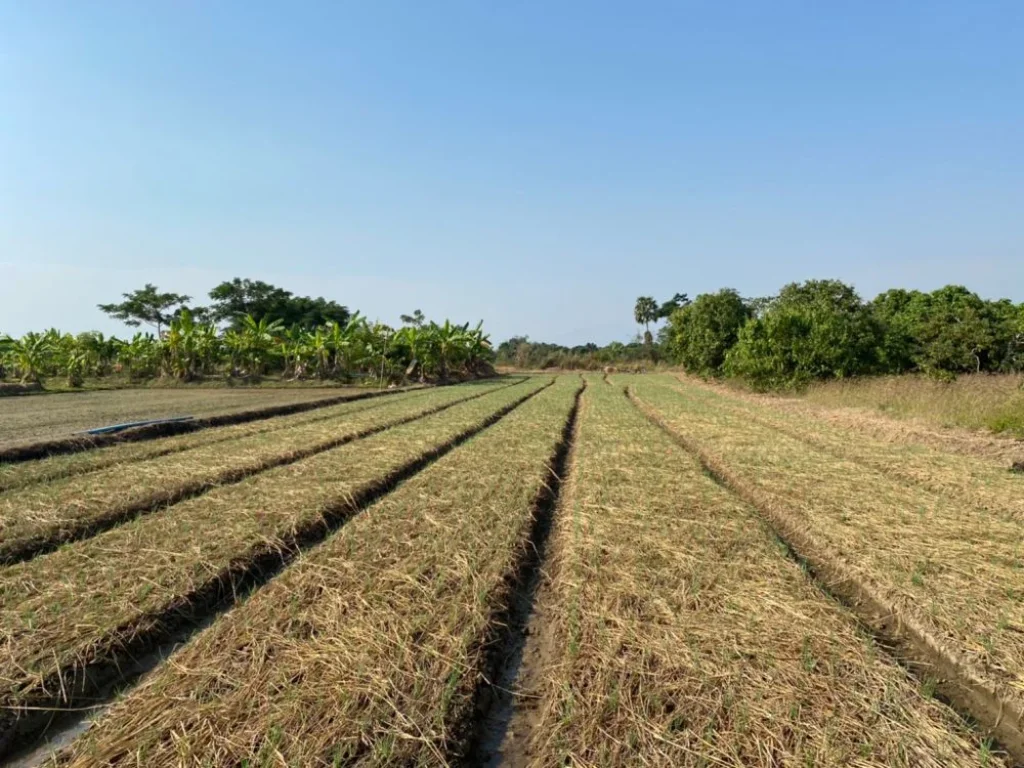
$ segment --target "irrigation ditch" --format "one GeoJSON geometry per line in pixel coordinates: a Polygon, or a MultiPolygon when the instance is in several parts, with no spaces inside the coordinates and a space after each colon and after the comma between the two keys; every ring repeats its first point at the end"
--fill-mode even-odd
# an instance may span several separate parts
{"type": "Polygon", "coordinates": [[[316,517],[282,537],[276,548],[264,543],[256,545],[222,571],[164,606],[113,630],[68,665],[44,677],[30,693],[14,692],[16,700],[0,701],[0,760],[35,749],[51,732],[79,728],[84,712],[94,712],[118,693],[130,687],[165,658],[169,647],[180,645],[229,608],[276,576],[301,554],[325,540],[355,516],[448,453],[480,433],[553,384],[553,380],[513,400],[465,430],[398,467],[385,476],[322,508],[316,517]]]}
{"type": "Polygon", "coordinates": [[[935,679],[937,693],[954,708],[989,734],[1015,765],[1024,765],[1024,711],[1014,702],[1000,696],[997,686],[958,652],[943,645],[928,629],[887,602],[876,585],[870,583],[840,556],[834,554],[811,534],[801,529],[789,515],[769,498],[748,484],[699,442],[677,431],[654,409],[637,396],[630,386],[625,386],[622,393],[648,420],[699,461],[703,469],[715,482],[755,509],[792,556],[803,566],[816,586],[851,609],[862,624],[897,661],[920,679],[935,679]]]}

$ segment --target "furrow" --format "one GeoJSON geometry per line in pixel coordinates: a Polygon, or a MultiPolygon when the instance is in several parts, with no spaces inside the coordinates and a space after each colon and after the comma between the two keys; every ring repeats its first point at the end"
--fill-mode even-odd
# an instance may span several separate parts
{"type": "Polygon", "coordinates": [[[476,714],[472,730],[472,739],[466,751],[469,764],[488,765],[500,760],[503,744],[510,735],[510,728],[516,713],[515,690],[531,682],[520,679],[532,671],[529,666],[524,668],[525,654],[549,539],[574,443],[580,403],[586,384],[583,380],[550,461],[551,472],[550,481],[540,488],[532,505],[530,530],[526,546],[520,549],[518,559],[510,575],[506,589],[510,596],[507,601],[499,602],[489,623],[490,635],[484,645],[489,649],[485,662],[486,674],[481,678],[474,695],[473,710],[476,714]]]}
{"type": "MultiPolygon", "coordinates": [[[[275,417],[239,425],[216,428],[150,441],[130,442],[78,453],[59,455],[28,462],[0,465],[0,493],[74,476],[92,473],[115,465],[157,458],[215,444],[222,444],[243,438],[334,419],[341,415],[379,408],[393,399],[376,398],[336,405],[288,416],[275,417]]],[[[430,389],[417,389],[392,398],[406,400],[424,396],[430,389]]]]}
{"type": "Polygon", "coordinates": [[[509,742],[503,766],[593,765],[754,766],[801,765],[912,766],[996,766],[1003,762],[951,708],[922,695],[914,679],[859,632],[855,617],[820,593],[779,549],[755,511],[713,481],[681,446],[652,424],[614,387],[592,386],[584,393],[571,467],[551,541],[551,561],[541,596],[537,686],[523,692],[522,736],[509,742]]]}
{"type": "Polygon", "coordinates": [[[482,391],[445,388],[413,401],[396,400],[370,412],[341,413],[329,422],[296,426],[279,434],[249,436],[226,444],[215,444],[187,452],[114,467],[41,486],[34,486],[0,496],[0,566],[31,559],[67,543],[92,537],[141,515],[199,496],[215,487],[233,484],[280,466],[284,466],[440,411],[495,390],[492,385],[482,391]]]}
{"type": "MultiPolygon", "coordinates": [[[[846,553],[827,537],[822,527],[826,514],[818,521],[810,509],[795,515],[787,500],[752,481],[751,476],[734,468],[726,454],[689,434],[644,397],[638,397],[635,386],[627,390],[630,399],[642,413],[700,461],[714,480],[759,511],[782,541],[807,564],[825,588],[851,608],[861,620],[890,645],[924,679],[929,679],[956,708],[971,715],[990,735],[997,739],[1016,764],[1024,764],[1024,711],[1019,697],[1006,682],[1006,671],[1001,680],[992,674],[992,668],[978,663],[962,650],[964,641],[933,615],[928,618],[914,599],[896,598],[899,592],[888,573],[874,569],[847,547],[846,553]]],[[[900,537],[899,525],[892,519],[887,521],[890,537],[900,537]]],[[[872,538],[871,546],[884,552],[889,544],[883,539],[872,538]]],[[[770,449],[777,454],[781,451],[778,441],[770,449]]],[[[772,467],[761,466],[761,472],[771,473],[772,467]]],[[[1010,678],[1021,671],[1009,669],[1010,678]]],[[[1019,603],[1007,602],[1009,610],[1019,603]]]]}
{"type": "MultiPolygon", "coordinates": [[[[541,660],[551,641],[551,624],[537,606],[550,601],[544,580],[550,539],[557,515],[563,512],[563,490],[571,472],[579,430],[581,402],[587,383],[584,378],[553,461],[553,479],[538,501],[529,559],[523,563],[525,572],[517,581],[513,599],[495,625],[502,628],[500,639],[494,646],[499,652],[495,669],[478,691],[476,709],[479,713],[473,742],[470,750],[471,764],[493,768],[517,760],[528,751],[533,734],[534,714],[531,693],[541,688],[543,670],[541,660]]],[[[609,384],[606,373],[601,381],[609,384]]]]}
{"type": "Polygon", "coordinates": [[[523,388],[499,390],[426,418],[271,471],[237,485],[225,487],[0,573],[0,720],[0,751],[39,735],[55,710],[72,709],[91,703],[94,695],[119,677],[120,664],[145,653],[169,636],[234,603],[241,593],[263,583],[306,548],[322,540],[353,515],[450,450],[502,418],[551,383],[535,380],[523,388]]]}
{"type": "Polygon", "coordinates": [[[394,394],[406,390],[397,389],[336,396],[310,401],[271,406],[205,417],[184,422],[165,423],[139,427],[112,434],[100,435],[76,435],[0,449],[0,464],[14,463],[35,460],[57,455],[74,453],[122,443],[155,439],[192,432],[208,428],[235,425],[258,420],[303,412],[338,404],[394,394]]]}
{"type": "Polygon", "coordinates": [[[267,762],[294,765],[462,764],[473,732],[477,693],[491,669],[493,646],[501,632],[492,624],[507,612],[535,536],[536,519],[580,384],[576,377],[564,377],[489,429],[438,461],[373,506],[251,598],[210,627],[103,716],[55,762],[64,765],[112,765],[187,764],[199,759],[218,765],[258,765],[267,762]]]}

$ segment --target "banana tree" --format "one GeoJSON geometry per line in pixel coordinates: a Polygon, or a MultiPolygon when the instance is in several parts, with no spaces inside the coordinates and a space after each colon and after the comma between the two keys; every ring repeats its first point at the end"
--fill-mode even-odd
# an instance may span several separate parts
{"type": "Polygon", "coordinates": [[[193,380],[207,370],[207,362],[215,353],[220,343],[214,327],[196,323],[190,310],[184,309],[171,320],[163,340],[165,366],[173,377],[187,381],[193,380]]]}
{"type": "Polygon", "coordinates": [[[414,376],[418,369],[420,382],[424,379],[424,368],[423,363],[426,352],[427,331],[419,326],[415,325],[407,325],[397,331],[392,343],[392,351],[405,367],[404,375],[408,378],[414,376]]]}
{"type": "Polygon", "coordinates": [[[430,358],[441,381],[447,381],[451,368],[463,359],[465,350],[466,332],[464,327],[452,324],[448,319],[441,326],[432,321],[427,328],[427,347],[430,352],[430,358]]]}
{"type": "Polygon", "coordinates": [[[69,387],[77,388],[83,386],[85,375],[90,365],[90,357],[88,351],[82,348],[76,346],[69,349],[62,359],[61,365],[64,371],[66,378],[66,382],[69,387]]]}
{"type": "Polygon", "coordinates": [[[364,362],[374,375],[382,382],[391,377],[391,362],[390,354],[395,335],[395,330],[386,324],[376,323],[367,327],[364,337],[364,362]]]}
{"type": "Polygon", "coordinates": [[[297,379],[304,375],[307,342],[306,342],[307,332],[296,324],[283,332],[279,340],[281,357],[283,365],[282,376],[286,378],[291,376],[297,379]]]}
{"type": "Polygon", "coordinates": [[[121,341],[117,343],[115,358],[116,362],[132,381],[147,376],[154,375],[159,369],[162,352],[161,345],[153,335],[148,333],[136,333],[130,341],[121,341]]]}
{"type": "Polygon", "coordinates": [[[344,325],[334,322],[329,323],[327,327],[329,332],[331,347],[334,357],[333,375],[348,377],[354,372],[355,368],[363,362],[365,355],[365,334],[367,327],[366,320],[357,311],[344,325]]]}
{"type": "Polygon", "coordinates": [[[482,328],[483,322],[482,319],[472,331],[468,331],[468,322],[463,331],[464,336],[466,365],[468,372],[477,373],[481,365],[490,360],[492,347],[489,335],[485,334],[482,328]]]}
{"type": "Polygon", "coordinates": [[[315,375],[321,380],[331,375],[333,356],[333,346],[331,329],[321,325],[309,333],[304,334],[304,342],[305,350],[313,364],[315,375]]]}
{"type": "Polygon", "coordinates": [[[261,376],[265,370],[268,360],[272,358],[277,345],[277,340],[284,330],[284,323],[278,319],[271,321],[264,317],[257,321],[252,315],[246,315],[242,320],[239,332],[243,340],[243,360],[250,375],[261,376]]]}
{"type": "Polygon", "coordinates": [[[29,332],[19,339],[14,339],[9,336],[5,337],[3,344],[6,359],[10,362],[15,374],[20,377],[22,383],[39,383],[41,375],[45,369],[51,352],[53,343],[51,335],[29,332]]]}
{"type": "Polygon", "coordinates": [[[229,374],[234,375],[240,370],[244,360],[247,341],[243,334],[233,329],[226,330],[222,337],[222,343],[223,347],[227,352],[229,367],[229,374]]]}

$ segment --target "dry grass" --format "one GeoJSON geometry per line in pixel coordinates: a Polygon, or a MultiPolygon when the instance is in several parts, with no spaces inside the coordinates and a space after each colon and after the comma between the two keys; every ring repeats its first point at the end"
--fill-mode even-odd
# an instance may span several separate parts
{"type": "Polygon", "coordinates": [[[713,403],[701,392],[690,388],[681,392],[654,379],[634,381],[636,394],[692,445],[721,476],[768,515],[807,539],[821,559],[834,562],[908,627],[917,629],[944,657],[953,660],[965,679],[981,681],[1010,712],[1024,706],[1024,544],[1020,522],[979,509],[977,505],[897,481],[865,465],[836,457],[713,403]]]}
{"type": "MultiPolygon", "coordinates": [[[[719,388],[714,389],[688,378],[684,391],[690,399],[701,400],[708,405],[762,426],[767,426],[840,459],[848,459],[888,475],[902,482],[923,486],[965,505],[971,505],[1008,518],[1024,521],[1024,478],[1008,471],[1009,464],[972,453],[943,450],[926,444],[877,438],[865,430],[842,426],[826,418],[816,409],[778,407],[775,400],[750,400],[719,388]]],[[[1020,455],[1024,459],[1024,445],[1020,455]]]]}
{"type": "Polygon", "coordinates": [[[436,389],[415,398],[386,398],[378,407],[368,410],[357,407],[342,408],[329,419],[293,424],[289,428],[241,436],[226,443],[211,442],[206,435],[195,435],[201,446],[182,452],[107,467],[91,472],[12,490],[0,496],[0,562],[20,560],[60,543],[89,535],[140,513],[179,501],[220,484],[236,481],[270,468],[304,458],[363,435],[504,386],[493,384],[436,389]]]}
{"type": "Polygon", "coordinates": [[[570,478],[553,535],[554,560],[543,598],[546,679],[529,737],[531,765],[777,766],[782,765],[929,766],[998,765],[951,710],[922,694],[905,672],[858,632],[852,617],[817,591],[759,523],[754,512],[703,474],[699,465],[662,432],[650,424],[623,396],[621,389],[595,381],[584,396],[570,478]]]}
{"type": "MultiPolygon", "coordinates": [[[[79,431],[124,422],[187,415],[202,417],[276,405],[305,402],[343,395],[346,390],[335,388],[295,390],[282,389],[216,390],[159,390],[145,389],[37,395],[0,398],[0,450],[26,443],[67,436],[79,431]]],[[[352,387],[353,394],[365,391],[352,387]]]]}
{"type": "Polygon", "coordinates": [[[879,411],[896,417],[919,419],[931,424],[946,427],[986,428],[998,432],[1007,432],[1024,438],[1024,375],[1015,374],[997,375],[964,375],[949,383],[913,375],[872,377],[816,384],[807,391],[805,398],[810,402],[831,407],[855,407],[879,411]]]}
{"type": "Polygon", "coordinates": [[[848,430],[890,443],[930,447],[940,451],[957,453],[991,461],[1005,467],[1024,458],[1024,442],[1009,435],[962,427],[945,427],[923,418],[901,418],[867,407],[846,406],[818,404],[803,398],[756,394],[730,384],[704,381],[682,374],[676,374],[683,382],[712,389],[720,394],[760,405],[775,411],[792,413],[823,421],[841,430],[848,430]]]}
{"type": "Polygon", "coordinates": [[[342,403],[313,410],[234,425],[219,427],[146,441],[120,443],[77,453],[57,455],[31,461],[0,464],[0,492],[71,476],[85,474],[116,465],[146,460],[216,444],[226,443],[237,439],[335,419],[339,416],[359,411],[375,409],[391,402],[414,399],[433,390],[421,389],[387,398],[376,398],[342,403]]]}
{"type": "Polygon", "coordinates": [[[61,764],[77,766],[226,765],[440,765],[456,759],[465,744],[467,719],[472,719],[475,692],[487,668],[484,644],[499,608],[509,600],[508,579],[528,540],[533,503],[548,475],[548,465],[579,384],[578,377],[566,377],[386,497],[192,642],[103,717],[67,754],[61,764]]]}
{"type": "Polygon", "coordinates": [[[0,704],[12,717],[34,702],[42,706],[67,703],[68,694],[83,677],[83,668],[117,658],[123,646],[166,634],[165,624],[179,614],[201,613],[212,584],[219,595],[230,595],[245,571],[265,553],[294,554],[296,541],[327,535],[327,520],[343,520],[359,498],[387,483],[388,478],[427,454],[442,449],[467,431],[482,427],[494,414],[510,407],[548,382],[539,378],[524,385],[498,390],[440,413],[287,466],[276,468],[239,484],[223,487],[37,559],[0,570],[0,704]]]}

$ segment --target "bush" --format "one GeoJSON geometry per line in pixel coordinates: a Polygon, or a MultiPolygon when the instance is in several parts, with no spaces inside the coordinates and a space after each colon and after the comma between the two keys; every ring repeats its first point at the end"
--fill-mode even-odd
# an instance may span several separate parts
{"type": "Polygon", "coordinates": [[[673,312],[669,319],[669,348],[681,365],[689,372],[704,376],[716,376],[721,375],[727,352],[736,342],[740,330],[751,315],[751,311],[734,289],[723,289],[713,294],[702,294],[693,302],[673,312]]]}
{"type": "Polygon", "coordinates": [[[750,319],[740,331],[736,343],[726,356],[725,370],[728,375],[745,378],[758,388],[784,388],[799,387],[814,379],[843,378],[877,370],[882,329],[852,288],[838,281],[825,280],[786,285],[761,318],[750,319]]]}

